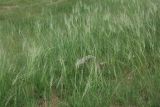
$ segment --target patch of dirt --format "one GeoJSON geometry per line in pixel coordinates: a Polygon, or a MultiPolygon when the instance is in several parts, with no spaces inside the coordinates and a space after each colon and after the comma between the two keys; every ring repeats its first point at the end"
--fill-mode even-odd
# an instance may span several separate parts
{"type": "Polygon", "coordinates": [[[0,5],[0,8],[6,9],[17,8],[19,6],[17,5],[0,5]]]}
{"type": "Polygon", "coordinates": [[[0,12],[3,12],[12,11],[16,9],[21,9],[34,7],[42,5],[47,6],[52,5],[56,5],[66,1],[68,0],[57,0],[55,1],[43,2],[39,2],[32,4],[21,6],[23,5],[19,6],[21,5],[15,5],[11,4],[13,5],[9,4],[2,4],[4,5],[0,4],[0,12]]]}
{"type": "Polygon", "coordinates": [[[59,99],[57,96],[55,91],[53,91],[51,96],[51,100],[50,101],[43,99],[41,99],[38,103],[38,107],[58,107],[59,99]]]}
{"type": "Polygon", "coordinates": [[[114,105],[109,106],[112,107],[136,107],[138,106],[129,105],[131,106],[126,106],[114,105]]]}
{"type": "Polygon", "coordinates": [[[12,10],[18,8],[18,5],[0,5],[0,13],[1,11],[5,11],[12,10]]]}
{"type": "Polygon", "coordinates": [[[51,2],[46,5],[52,5],[61,3],[66,1],[68,0],[56,0],[55,2],[51,2]]]}

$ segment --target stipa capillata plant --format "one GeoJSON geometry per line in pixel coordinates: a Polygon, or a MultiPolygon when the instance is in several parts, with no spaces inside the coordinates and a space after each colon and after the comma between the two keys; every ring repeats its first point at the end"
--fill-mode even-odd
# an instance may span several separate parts
{"type": "Polygon", "coordinates": [[[87,55],[89,56],[85,56],[77,60],[75,65],[77,69],[81,67],[79,66],[81,66],[91,61],[95,61],[96,59],[96,57],[91,55],[87,55]]]}
{"type": "Polygon", "coordinates": [[[77,60],[75,66],[76,66],[76,70],[77,69],[84,65],[89,63],[90,62],[95,63],[95,68],[99,70],[100,70],[106,66],[107,65],[106,62],[102,61],[104,62],[99,62],[95,56],[91,55],[86,55],[88,56],[85,56],[77,60]]]}

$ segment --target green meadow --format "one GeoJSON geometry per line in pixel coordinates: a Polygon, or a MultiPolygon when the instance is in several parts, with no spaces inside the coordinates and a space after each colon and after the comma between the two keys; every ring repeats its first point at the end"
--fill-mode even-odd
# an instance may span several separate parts
{"type": "Polygon", "coordinates": [[[160,107],[160,22],[160,0],[0,0],[0,107],[160,107]]]}

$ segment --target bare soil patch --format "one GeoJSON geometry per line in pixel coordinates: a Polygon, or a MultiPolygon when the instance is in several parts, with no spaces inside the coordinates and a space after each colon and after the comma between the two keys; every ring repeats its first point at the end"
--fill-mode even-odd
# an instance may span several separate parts
{"type": "Polygon", "coordinates": [[[19,7],[18,5],[0,5],[0,12],[6,11],[13,10],[19,7]]]}
{"type": "Polygon", "coordinates": [[[41,99],[38,103],[38,107],[58,107],[59,99],[57,96],[56,92],[53,90],[50,101],[43,99],[41,99]]]}
{"type": "Polygon", "coordinates": [[[44,7],[48,6],[57,5],[67,1],[68,0],[58,0],[54,1],[50,1],[40,2],[23,5],[13,4],[0,4],[0,14],[4,14],[5,13],[6,14],[7,13],[16,11],[18,9],[22,10],[20,9],[33,8],[39,6],[44,6],[42,7],[46,6],[44,7]]]}

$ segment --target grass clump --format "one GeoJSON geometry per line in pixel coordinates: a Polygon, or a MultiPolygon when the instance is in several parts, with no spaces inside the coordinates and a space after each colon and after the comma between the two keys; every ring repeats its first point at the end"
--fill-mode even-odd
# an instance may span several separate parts
{"type": "Polygon", "coordinates": [[[55,106],[50,102],[52,101],[53,89],[56,90],[56,95],[58,98],[58,105],[64,107],[112,107],[116,106],[121,107],[127,106],[144,107],[153,107],[160,106],[159,100],[160,84],[159,86],[160,76],[159,72],[160,68],[160,45],[159,41],[160,27],[159,0],[132,0],[134,1],[122,0],[117,1],[115,0],[103,0],[97,1],[93,0],[85,1],[86,0],[76,1],[68,0],[68,1],[57,3],[59,4],[48,6],[44,6],[42,10],[38,7],[32,7],[33,11],[37,13],[35,16],[32,16],[29,7],[27,12],[20,9],[16,9],[7,14],[7,15],[0,11],[0,93],[0,107],[19,107],[23,106],[28,107],[32,107],[41,106],[39,102],[42,100],[46,101],[51,106],[55,106]],[[77,68],[75,66],[77,59],[88,57],[86,56],[91,56],[95,59],[88,62],[77,68]],[[20,12],[22,14],[17,16],[20,12]],[[15,16],[11,18],[10,16],[15,16]]]}

